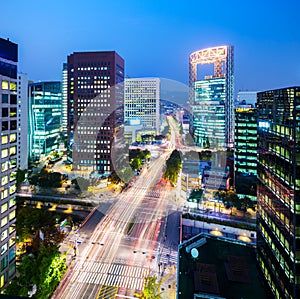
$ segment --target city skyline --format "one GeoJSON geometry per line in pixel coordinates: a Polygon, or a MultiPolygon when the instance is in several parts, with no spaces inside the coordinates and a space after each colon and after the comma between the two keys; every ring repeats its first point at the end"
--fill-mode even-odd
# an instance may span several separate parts
{"type": "Polygon", "coordinates": [[[223,45],[234,45],[235,51],[236,93],[240,90],[263,90],[296,85],[300,78],[300,62],[297,62],[297,54],[300,49],[300,39],[295,39],[299,26],[296,22],[296,11],[300,4],[295,1],[285,6],[276,1],[271,3],[252,2],[250,7],[245,8],[243,4],[233,0],[230,6],[218,1],[214,1],[214,9],[210,8],[211,3],[202,3],[200,8],[195,0],[183,5],[178,1],[159,3],[139,3],[132,1],[122,4],[119,0],[112,3],[99,3],[90,0],[89,5],[74,3],[71,7],[68,3],[50,2],[31,6],[16,0],[18,9],[14,10],[14,16],[8,11],[1,17],[0,24],[2,38],[8,38],[19,45],[19,69],[29,75],[29,79],[36,81],[61,80],[61,66],[69,53],[76,51],[98,51],[115,50],[126,60],[125,76],[134,77],[158,77],[167,78],[188,84],[188,55],[201,48],[223,45]]]}

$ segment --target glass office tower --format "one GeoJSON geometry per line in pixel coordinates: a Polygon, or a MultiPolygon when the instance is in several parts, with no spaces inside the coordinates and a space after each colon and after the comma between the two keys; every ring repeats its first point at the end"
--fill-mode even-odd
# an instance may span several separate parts
{"type": "Polygon", "coordinates": [[[247,196],[256,202],[257,180],[257,109],[250,106],[252,105],[241,105],[240,107],[235,109],[235,137],[234,160],[234,182],[235,190],[240,197],[247,196]]]}
{"type": "Polygon", "coordinates": [[[30,109],[29,122],[30,131],[29,150],[30,158],[35,161],[40,159],[41,157],[49,155],[51,151],[54,151],[58,149],[60,136],[62,109],[61,82],[41,82],[29,84],[29,105],[30,109]]]}
{"type": "Polygon", "coordinates": [[[1,224],[0,229],[1,236],[0,241],[0,289],[4,287],[15,275],[15,257],[16,247],[15,242],[16,232],[15,228],[16,216],[16,204],[15,200],[16,184],[16,173],[18,165],[18,156],[20,148],[18,141],[17,94],[17,73],[18,51],[18,45],[7,40],[0,38],[0,99],[1,103],[0,116],[0,129],[1,133],[0,146],[0,162],[1,166],[0,179],[1,210],[0,219],[1,224]]]}
{"type": "Polygon", "coordinates": [[[225,78],[212,78],[210,79],[195,81],[195,97],[193,113],[194,139],[195,142],[198,146],[206,148],[222,148],[226,147],[225,136],[225,104],[224,106],[225,98],[225,78]]]}
{"type": "Polygon", "coordinates": [[[300,87],[292,87],[282,89],[272,90],[258,93],[258,186],[257,199],[258,203],[257,224],[257,241],[258,263],[263,274],[273,293],[275,298],[300,298],[300,87]]]}
{"type": "Polygon", "coordinates": [[[190,120],[190,132],[193,137],[196,144],[201,147],[214,149],[219,148],[233,147],[234,139],[234,56],[234,50],[233,46],[218,46],[220,47],[209,48],[197,51],[191,54],[189,58],[189,96],[191,117],[190,120]],[[203,65],[213,65],[213,74],[205,73],[204,78],[198,79],[198,66],[203,65]]]}
{"type": "Polygon", "coordinates": [[[235,172],[237,172],[246,175],[252,175],[256,176],[257,172],[257,108],[235,108],[235,141],[234,158],[235,172]]]}

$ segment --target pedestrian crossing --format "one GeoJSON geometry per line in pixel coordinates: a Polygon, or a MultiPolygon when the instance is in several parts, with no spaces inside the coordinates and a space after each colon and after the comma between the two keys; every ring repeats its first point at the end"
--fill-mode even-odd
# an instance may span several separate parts
{"type": "Polygon", "coordinates": [[[150,269],[144,267],[130,266],[122,264],[118,264],[101,263],[93,261],[95,262],[85,262],[85,265],[83,269],[81,263],[77,263],[74,268],[75,275],[73,275],[71,283],[87,283],[101,285],[114,286],[119,287],[123,287],[127,289],[142,290],[144,277],[148,276],[150,273],[150,269]]]}
{"type": "Polygon", "coordinates": [[[151,190],[146,193],[145,197],[155,198],[159,198],[160,196],[160,191],[159,189],[157,190],[151,190]]]}
{"type": "Polygon", "coordinates": [[[114,299],[118,291],[118,287],[106,285],[101,285],[99,290],[98,293],[97,299],[114,299]]]}
{"type": "Polygon", "coordinates": [[[160,256],[159,258],[159,262],[161,266],[168,266],[175,265],[176,267],[177,263],[178,255],[176,250],[171,249],[165,246],[163,246],[161,250],[160,256]]]}

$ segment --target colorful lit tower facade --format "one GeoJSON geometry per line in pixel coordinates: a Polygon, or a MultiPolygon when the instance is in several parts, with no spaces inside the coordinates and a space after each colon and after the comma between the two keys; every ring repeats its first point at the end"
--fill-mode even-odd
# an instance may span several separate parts
{"type": "Polygon", "coordinates": [[[0,178],[1,214],[0,219],[1,223],[0,234],[1,232],[0,247],[1,252],[0,259],[0,289],[4,287],[15,275],[16,233],[15,227],[16,219],[16,173],[18,166],[20,150],[18,135],[18,131],[22,129],[18,126],[18,120],[17,79],[18,51],[18,45],[10,41],[0,38],[0,97],[1,105],[0,130],[1,134],[0,147],[0,161],[1,167],[0,178]]]}
{"type": "Polygon", "coordinates": [[[74,169],[84,171],[88,173],[95,171],[101,174],[111,173],[114,169],[112,161],[112,147],[118,142],[116,137],[121,135],[120,132],[124,123],[124,60],[114,51],[104,51],[102,52],[76,52],[68,56],[67,69],[68,67],[68,138],[69,142],[72,146],[72,156],[74,169]]]}
{"type": "Polygon", "coordinates": [[[258,92],[258,182],[257,199],[258,203],[257,224],[257,253],[260,269],[272,291],[275,298],[300,298],[300,86],[262,92],[258,92]]]}
{"type": "Polygon", "coordinates": [[[191,54],[189,58],[189,96],[191,116],[190,123],[190,132],[193,137],[196,144],[201,147],[208,148],[220,148],[233,147],[234,141],[234,50],[233,46],[218,46],[220,47],[209,48],[197,51],[191,54]],[[213,75],[207,75],[202,79],[198,79],[197,72],[197,66],[206,64],[213,64],[214,70],[213,75]]]}
{"type": "Polygon", "coordinates": [[[31,83],[28,85],[29,93],[29,105],[30,109],[29,118],[29,122],[30,126],[29,131],[30,138],[29,143],[29,154],[31,159],[35,161],[50,154],[53,151],[57,150],[60,138],[61,122],[62,101],[61,90],[61,82],[57,81],[31,83]]]}

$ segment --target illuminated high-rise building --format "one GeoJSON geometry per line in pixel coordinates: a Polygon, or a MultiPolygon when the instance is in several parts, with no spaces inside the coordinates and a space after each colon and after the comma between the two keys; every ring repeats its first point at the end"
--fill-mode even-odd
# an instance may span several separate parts
{"type": "Polygon", "coordinates": [[[159,134],[160,128],[160,78],[126,78],[124,86],[124,119],[125,123],[129,124],[142,124],[142,132],[149,134],[159,134]]]}
{"type": "Polygon", "coordinates": [[[0,289],[4,287],[13,277],[15,274],[16,233],[15,227],[16,217],[16,173],[18,166],[18,158],[20,149],[19,145],[18,134],[18,121],[17,79],[18,51],[18,45],[7,40],[0,38],[0,97],[1,105],[0,130],[1,134],[0,151],[0,162],[1,166],[0,179],[1,187],[0,191],[1,199],[1,214],[0,218],[1,222],[1,233],[0,246],[1,250],[0,261],[0,289]]]}
{"type": "Polygon", "coordinates": [[[67,137],[68,127],[68,83],[68,76],[67,63],[63,63],[62,78],[62,84],[61,88],[62,96],[62,112],[61,129],[62,133],[65,138],[67,137]]]}
{"type": "Polygon", "coordinates": [[[112,160],[112,150],[113,144],[117,142],[116,137],[121,130],[124,123],[124,60],[114,51],[104,51],[102,52],[76,52],[68,56],[68,135],[69,143],[73,145],[72,148],[73,168],[77,170],[81,170],[89,172],[96,171],[103,174],[109,173],[114,170],[112,160]]]}
{"type": "Polygon", "coordinates": [[[61,88],[61,82],[57,81],[52,82],[46,82],[30,83],[29,86],[29,128],[29,154],[31,159],[35,161],[50,154],[53,151],[57,150],[59,144],[61,125],[61,109],[62,105],[61,88]]]}
{"type": "Polygon", "coordinates": [[[256,201],[257,172],[257,109],[252,107],[251,103],[250,105],[241,105],[235,109],[235,135],[234,158],[234,180],[235,190],[241,197],[246,196],[256,201]]]}
{"type": "Polygon", "coordinates": [[[300,298],[300,86],[267,91],[258,93],[258,185],[257,200],[258,204],[257,223],[257,245],[258,263],[263,274],[273,293],[274,298],[300,298]]]}
{"type": "Polygon", "coordinates": [[[28,101],[28,78],[27,74],[22,73],[18,73],[18,83],[17,81],[18,87],[18,127],[22,128],[18,130],[18,138],[20,146],[20,152],[18,156],[18,162],[19,168],[23,170],[28,168],[28,116],[29,112],[28,101]]]}
{"type": "Polygon", "coordinates": [[[233,147],[234,139],[234,69],[233,54],[234,50],[233,46],[221,46],[219,47],[209,48],[197,51],[191,54],[189,58],[189,78],[190,96],[189,94],[191,116],[190,131],[196,144],[201,147],[208,148],[220,148],[233,147]],[[197,70],[198,65],[203,65],[205,64],[213,64],[214,68],[213,74],[206,75],[202,78],[198,79],[197,70]]]}

